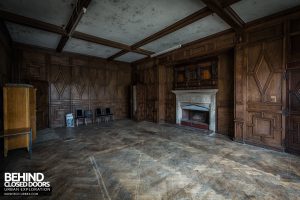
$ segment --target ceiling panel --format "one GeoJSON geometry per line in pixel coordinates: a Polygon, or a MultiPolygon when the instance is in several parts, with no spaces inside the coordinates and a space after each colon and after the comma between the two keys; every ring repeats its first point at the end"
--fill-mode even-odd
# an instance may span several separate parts
{"type": "Polygon", "coordinates": [[[23,26],[12,23],[7,22],[6,24],[13,41],[16,42],[33,45],[43,47],[55,49],[56,48],[58,44],[60,39],[60,35],[40,30],[23,26]]]}
{"type": "Polygon", "coordinates": [[[151,0],[153,1],[145,0],[92,0],[87,10],[87,12],[83,17],[76,30],[81,32],[126,44],[131,45],[160,30],[191,14],[204,7],[204,4],[199,0],[151,0]]]}
{"type": "Polygon", "coordinates": [[[156,53],[170,48],[180,44],[182,45],[193,41],[222,31],[230,28],[222,19],[217,16],[218,15],[213,14],[213,15],[208,16],[181,29],[161,38],[157,40],[142,47],[141,48],[152,51],[156,52],[156,53]]]}
{"type": "Polygon", "coordinates": [[[66,25],[72,13],[73,8],[72,8],[71,4],[77,1],[73,0],[0,0],[0,9],[20,15],[40,20],[49,23],[54,24],[59,26],[66,25]]]}
{"type": "Polygon", "coordinates": [[[106,58],[120,51],[120,49],[118,49],[101,45],[84,41],[82,40],[71,38],[67,43],[63,51],[78,53],[97,57],[106,58]]]}
{"type": "Polygon", "coordinates": [[[287,9],[300,5],[300,0],[243,0],[236,3],[231,6],[236,13],[246,22],[249,22],[259,18],[267,16],[287,9]]]}
{"type": "Polygon", "coordinates": [[[144,55],[132,52],[128,52],[130,53],[127,53],[115,59],[116,60],[125,62],[129,62],[129,63],[133,62],[137,60],[139,60],[146,57],[146,55],[144,55]]]}

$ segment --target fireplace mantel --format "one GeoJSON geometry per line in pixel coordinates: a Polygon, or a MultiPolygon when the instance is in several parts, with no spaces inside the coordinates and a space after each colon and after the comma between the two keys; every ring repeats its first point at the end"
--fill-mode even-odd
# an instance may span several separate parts
{"type": "Polygon", "coordinates": [[[176,96],[176,123],[180,125],[181,124],[182,116],[182,106],[186,105],[187,103],[190,104],[203,104],[208,105],[210,118],[209,129],[215,132],[216,128],[216,94],[218,91],[218,89],[198,89],[196,90],[172,90],[172,91],[176,96]]]}
{"type": "Polygon", "coordinates": [[[178,94],[194,93],[201,93],[212,94],[216,94],[218,91],[218,89],[199,89],[195,90],[172,90],[173,93],[178,94]]]}

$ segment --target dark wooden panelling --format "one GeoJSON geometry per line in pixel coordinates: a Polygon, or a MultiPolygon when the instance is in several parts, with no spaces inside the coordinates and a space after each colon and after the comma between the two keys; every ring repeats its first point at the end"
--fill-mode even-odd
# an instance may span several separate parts
{"type": "Polygon", "coordinates": [[[235,100],[234,98],[235,106],[234,120],[235,124],[234,129],[235,130],[234,135],[234,139],[237,141],[243,141],[244,134],[245,128],[245,119],[244,119],[246,103],[245,102],[245,96],[247,95],[244,95],[246,89],[245,78],[246,77],[244,71],[245,73],[244,65],[245,67],[244,61],[245,63],[244,55],[245,51],[242,45],[237,45],[235,49],[235,64],[234,62],[235,67],[234,74],[234,85],[235,89],[234,94],[235,100]]]}
{"type": "Polygon", "coordinates": [[[21,77],[19,82],[42,81],[47,81],[49,84],[49,122],[51,127],[65,126],[65,114],[70,112],[74,113],[77,108],[88,109],[94,109],[98,107],[111,107],[116,119],[125,118],[129,117],[129,89],[131,82],[131,65],[117,62],[109,62],[99,59],[82,56],[66,55],[57,55],[51,52],[47,52],[25,47],[19,47],[18,49],[22,55],[22,59],[18,62],[22,65],[20,72],[21,77]]]}
{"type": "Polygon", "coordinates": [[[174,71],[173,66],[166,66],[166,70],[165,85],[165,121],[169,123],[176,123],[176,98],[175,94],[171,92],[173,89],[173,75],[174,71]]]}
{"type": "Polygon", "coordinates": [[[136,77],[137,95],[137,112],[136,119],[139,120],[145,120],[150,121],[157,122],[158,102],[158,75],[157,66],[155,66],[153,62],[149,62],[151,63],[145,63],[144,65],[138,66],[136,67],[137,73],[136,72],[137,78],[136,77]]]}
{"type": "Polygon", "coordinates": [[[283,88],[284,85],[282,76],[284,68],[283,55],[283,40],[281,39],[266,42],[262,42],[248,47],[247,61],[247,108],[253,108],[248,110],[246,137],[244,139],[249,141],[266,145],[277,148],[283,148],[284,131],[282,129],[282,123],[281,106],[276,108],[277,103],[278,104],[282,105],[282,93],[285,88],[283,88]],[[262,108],[260,108],[270,105],[268,111],[264,112],[262,108]]]}
{"type": "Polygon", "coordinates": [[[287,118],[287,133],[286,140],[287,150],[290,152],[295,152],[299,154],[300,154],[300,65],[297,66],[299,67],[288,71],[288,87],[287,91],[288,103],[288,108],[286,112],[287,118]]]}
{"type": "Polygon", "coordinates": [[[4,23],[0,20],[0,131],[4,130],[3,129],[3,85],[8,82],[10,81],[10,76],[11,72],[10,68],[11,62],[11,58],[12,54],[11,53],[10,38],[7,30],[4,23]]]}
{"type": "Polygon", "coordinates": [[[225,51],[229,49],[234,47],[236,43],[236,36],[231,30],[227,30],[221,34],[216,34],[207,38],[204,38],[185,45],[181,48],[172,52],[166,54],[158,57],[158,64],[163,64],[168,65],[185,60],[202,57],[204,57],[208,55],[218,54],[220,52],[225,51]]]}
{"type": "MultiPolygon", "coordinates": [[[[297,38],[299,34],[299,20],[300,16],[299,7],[291,12],[286,12],[266,18],[246,25],[244,32],[237,35],[230,30],[185,45],[181,48],[157,57],[156,59],[146,59],[134,63],[136,66],[136,74],[141,73],[141,77],[150,77],[152,73],[147,73],[152,70],[157,72],[157,66],[165,66],[165,82],[161,78],[155,79],[157,90],[150,93],[142,92],[141,98],[138,104],[143,112],[138,114],[142,116],[142,119],[147,119],[146,113],[159,113],[165,108],[164,116],[159,114],[159,122],[164,117],[167,122],[175,123],[175,96],[171,93],[173,80],[172,81],[173,66],[177,64],[188,60],[205,59],[214,56],[220,56],[229,49],[234,48],[234,63],[228,64],[234,66],[234,72],[228,72],[234,74],[234,96],[228,93],[220,94],[217,101],[218,109],[218,128],[223,133],[222,129],[232,130],[232,124],[229,123],[234,121],[234,135],[235,140],[273,148],[281,150],[285,148],[284,143],[286,126],[283,112],[286,106],[286,97],[285,68],[286,64],[289,69],[296,69],[299,64],[300,56],[298,53],[297,38]],[[148,111],[146,104],[146,98],[150,98],[159,103],[154,106],[154,110],[148,111]],[[156,94],[161,91],[166,93],[164,95],[156,94]],[[234,108],[234,120],[232,114],[234,108]],[[165,105],[161,106],[164,101],[165,105]],[[153,67],[149,69],[149,65],[153,67]],[[164,100],[160,99],[164,96],[164,100]]],[[[219,84],[221,90],[233,91],[232,85],[228,83],[228,77],[219,77],[219,84]]],[[[294,119],[290,129],[298,134],[298,118],[294,119]]],[[[147,90],[148,81],[140,84],[141,90],[147,90]]],[[[298,145],[298,138],[297,134],[293,134],[293,143],[298,145]]],[[[223,68],[224,72],[218,72],[224,76],[229,73],[223,68]]],[[[160,76],[160,69],[158,73],[160,76]]]]}
{"type": "Polygon", "coordinates": [[[288,25],[288,45],[287,43],[288,51],[288,60],[289,62],[300,61],[300,22],[300,15],[299,17],[289,20],[288,25]]]}
{"type": "Polygon", "coordinates": [[[234,125],[233,121],[234,117],[233,107],[234,107],[234,70],[234,55],[232,50],[225,53],[219,54],[218,69],[218,89],[217,98],[217,132],[223,134],[228,135],[232,138],[234,135],[234,131],[233,129],[234,125]]]}
{"type": "Polygon", "coordinates": [[[243,45],[236,48],[235,63],[236,70],[235,75],[235,139],[246,142],[278,149],[284,149],[285,128],[284,124],[285,118],[282,114],[282,109],[285,104],[284,94],[285,88],[285,81],[283,78],[285,63],[285,58],[283,32],[283,24],[277,23],[269,26],[259,27],[246,32],[246,41],[243,45]]]}
{"type": "Polygon", "coordinates": [[[35,89],[36,87],[36,129],[39,130],[49,127],[49,86],[48,81],[32,80],[31,79],[30,84],[33,85],[35,89]]]}
{"type": "MultiPolygon", "coordinates": [[[[170,64],[166,65],[157,65],[153,59],[152,61],[146,62],[136,66],[135,68],[137,91],[137,111],[136,118],[139,120],[145,120],[155,122],[161,122],[176,123],[176,96],[171,92],[174,88],[174,65],[170,64]]],[[[218,132],[228,135],[233,136],[233,59],[233,52],[231,51],[219,55],[220,60],[217,73],[222,74],[220,80],[222,84],[219,89],[217,100],[218,132]]],[[[185,89],[193,89],[187,87],[185,89]]]]}

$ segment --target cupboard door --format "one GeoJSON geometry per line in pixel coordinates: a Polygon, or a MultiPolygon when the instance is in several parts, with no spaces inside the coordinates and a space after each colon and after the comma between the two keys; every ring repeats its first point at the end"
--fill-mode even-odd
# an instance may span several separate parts
{"type": "MultiPolygon", "coordinates": [[[[31,126],[30,117],[30,107],[29,103],[30,95],[29,88],[17,87],[4,87],[4,130],[17,129],[29,128],[31,126]]],[[[19,135],[21,136],[9,137],[6,140],[6,144],[8,147],[8,149],[13,149],[20,148],[28,146],[28,135],[19,135]]]]}
{"type": "Polygon", "coordinates": [[[283,97],[283,93],[285,93],[285,81],[283,78],[284,67],[283,50],[283,39],[268,40],[250,45],[247,49],[247,53],[246,57],[247,61],[247,83],[246,90],[247,94],[246,109],[246,132],[244,139],[246,142],[253,143],[264,146],[272,147],[278,149],[283,149],[284,133],[284,123],[285,119],[282,113],[282,108],[284,104],[283,97]]]}

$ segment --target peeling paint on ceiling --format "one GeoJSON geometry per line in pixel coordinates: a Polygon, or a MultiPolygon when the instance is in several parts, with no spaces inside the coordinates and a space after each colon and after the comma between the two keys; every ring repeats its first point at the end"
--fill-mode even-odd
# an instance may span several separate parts
{"type": "Polygon", "coordinates": [[[205,37],[222,31],[230,28],[230,26],[225,23],[222,19],[215,14],[208,16],[181,29],[163,37],[146,45],[142,47],[141,48],[152,51],[156,52],[156,53],[170,48],[180,44],[182,45],[191,42],[195,40],[200,39],[205,37]]]}
{"type": "Polygon", "coordinates": [[[278,12],[300,5],[300,0],[243,0],[236,3],[231,6],[233,9],[246,23],[262,17],[264,17],[278,12]]]}
{"type": "Polygon", "coordinates": [[[66,45],[63,51],[78,53],[87,55],[99,57],[103,58],[107,58],[112,55],[120,51],[120,49],[109,47],[93,43],[84,41],[82,40],[71,38],[66,45]]]}
{"type": "Polygon", "coordinates": [[[115,60],[126,62],[130,62],[129,63],[133,62],[137,60],[139,60],[146,57],[146,55],[144,55],[132,52],[128,52],[130,53],[127,53],[121,56],[116,58],[115,60]]]}
{"type": "Polygon", "coordinates": [[[6,25],[11,36],[13,41],[26,44],[32,45],[49,48],[55,49],[56,48],[58,44],[60,39],[60,35],[32,28],[19,25],[12,23],[6,22],[6,25]]]}
{"type": "Polygon", "coordinates": [[[195,12],[204,7],[204,4],[199,0],[151,0],[153,1],[145,0],[92,0],[87,10],[87,12],[83,17],[76,30],[82,32],[114,41],[120,42],[129,45],[131,45],[158,31],[195,12]]]}
{"type": "Polygon", "coordinates": [[[76,0],[0,0],[0,9],[23,16],[36,19],[45,22],[57,25],[59,26],[66,25],[71,15],[73,10],[72,3],[76,2],[76,0]]]}

